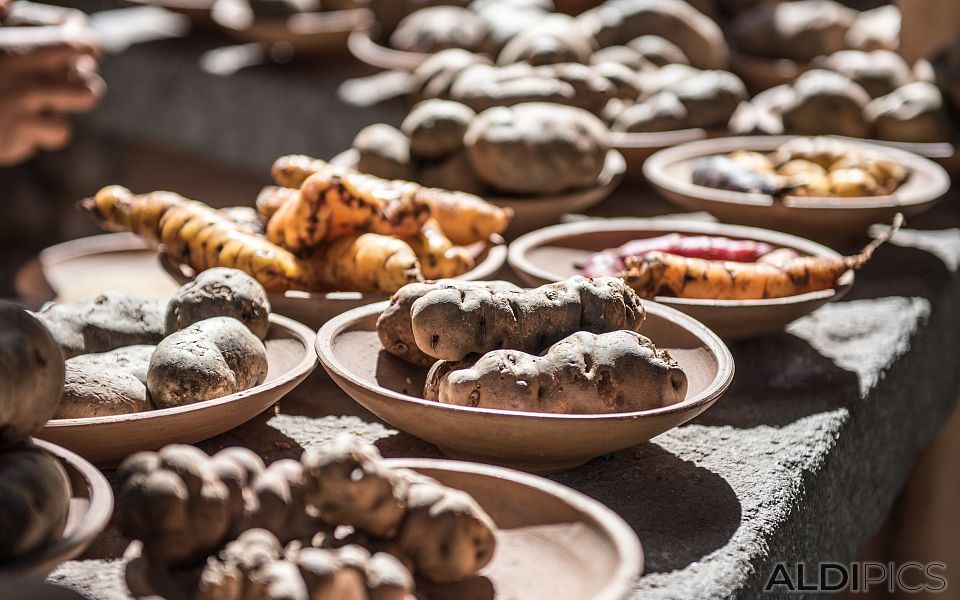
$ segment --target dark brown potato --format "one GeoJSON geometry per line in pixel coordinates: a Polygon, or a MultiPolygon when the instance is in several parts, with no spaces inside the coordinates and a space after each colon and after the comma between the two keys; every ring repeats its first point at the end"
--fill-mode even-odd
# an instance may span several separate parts
{"type": "Polygon", "coordinates": [[[166,302],[147,296],[131,292],[111,292],[66,303],[57,303],[45,308],[38,315],[51,332],[63,350],[65,357],[69,358],[82,354],[104,352],[125,346],[144,344],[157,344],[165,335],[164,319],[166,302]]]}
{"type": "Polygon", "coordinates": [[[399,50],[430,53],[451,48],[461,48],[469,50],[478,50],[486,36],[485,24],[473,11],[455,6],[432,6],[415,11],[401,20],[390,37],[390,46],[399,50]]]}
{"type": "Polygon", "coordinates": [[[879,139],[907,142],[944,142],[953,141],[956,137],[956,130],[947,112],[941,92],[933,83],[919,81],[900,87],[890,94],[875,99],[867,105],[865,114],[873,123],[876,134],[879,139]]]}
{"type": "Polygon", "coordinates": [[[864,110],[870,99],[865,90],[842,75],[830,71],[812,70],[803,74],[794,85],[795,96],[782,109],[783,126],[787,132],[807,135],[834,134],[863,138],[870,137],[871,128],[864,115],[864,110]]]}
{"type": "Polygon", "coordinates": [[[590,62],[591,65],[597,65],[605,63],[617,63],[625,66],[635,72],[640,72],[653,70],[656,66],[655,64],[643,56],[636,50],[628,46],[621,46],[609,46],[598,50],[591,55],[590,62]]]}
{"type": "Polygon", "coordinates": [[[626,46],[639,54],[641,59],[658,67],[674,64],[690,64],[689,59],[677,45],[658,35],[642,35],[629,42],[626,46]]]}
{"type": "Polygon", "coordinates": [[[762,4],[737,16],[731,24],[729,32],[731,43],[741,52],[752,55],[774,58],[784,58],[805,62],[818,56],[830,54],[846,48],[845,35],[855,19],[856,11],[831,0],[798,0],[773,4],[762,4]]]}
{"type": "Polygon", "coordinates": [[[358,153],[358,161],[356,167],[360,172],[387,179],[413,180],[415,172],[414,167],[410,154],[410,146],[408,138],[399,130],[392,126],[381,123],[366,126],[358,132],[353,141],[353,147],[358,153]]]}
{"type": "Polygon", "coordinates": [[[673,92],[663,91],[642,102],[625,107],[614,119],[610,130],[620,132],[641,133],[669,131],[685,129],[689,116],[685,106],[673,92]]]}
{"type": "Polygon", "coordinates": [[[250,8],[254,16],[260,19],[273,20],[283,20],[295,14],[320,10],[321,4],[319,0],[247,0],[250,8]]]}
{"type": "Polygon", "coordinates": [[[897,53],[887,50],[878,50],[867,52],[852,50],[843,50],[827,56],[819,57],[812,62],[812,66],[838,72],[863,87],[872,98],[885,95],[913,80],[913,75],[910,67],[897,53]]]}
{"type": "Polygon", "coordinates": [[[465,150],[460,150],[452,153],[439,161],[423,164],[417,181],[427,187],[464,192],[482,196],[488,189],[474,174],[465,150]]]}
{"type": "Polygon", "coordinates": [[[684,127],[703,128],[725,128],[731,117],[742,102],[748,99],[747,91],[743,83],[737,76],[725,71],[702,71],[697,74],[666,85],[664,89],[675,94],[686,110],[687,116],[684,122],[684,127]]]}
{"type": "Polygon", "coordinates": [[[520,62],[525,62],[532,65],[542,65],[562,63],[587,63],[593,51],[597,46],[591,34],[584,30],[574,18],[562,14],[545,15],[526,29],[520,32],[505,44],[497,59],[498,64],[505,65],[520,62]]]}
{"type": "Polygon", "coordinates": [[[894,4],[888,4],[873,9],[860,12],[855,18],[846,35],[845,40],[849,48],[866,51],[877,50],[897,50],[899,43],[899,36],[901,25],[901,14],[898,6],[894,4]]]}
{"type": "Polygon", "coordinates": [[[166,320],[166,331],[168,335],[199,321],[216,316],[227,316],[235,318],[244,324],[260,339],[265,339],[269,328],[270,303],[267,294],[262,285],[249,275],[242,271],[230,268],[213,268],[200,273],[190,282],[184,285],[176,292],[167,305],[166,320]]]}
{"type": "Polygon", "coordinates": [[[454,80],[460,71],[471,65],[478,64],[492,64],[489,58],[460,49],[450,49],[435,53],[424,61],[414,72],[413,76],[415,89],[419,91],[419,98],[447,98],[450,92],[450,88],[454,80]]]}
{"type": "Polygon", "coordinates": [[[470,122],[476,114],[472,109],[460,103],[436,99],[429,99],[416,104],[401,124],[401,131],[409,138],[410,152],[416,157],[428,160],[441,158],[463,148],[463,137],[470,122]]]}
{"type": "Polygon", "coordinates": [[[577,108],[543,103],[527,103],[509,107],[496,107],[483,112],[472,121],[465,136],[465,143],[469,159],[475,174],[488,185],[504,192],[518,194],[550,194],[594,186],[602,169],[608,148],[607,129],[599,119],[588,112],[577,108]]]}

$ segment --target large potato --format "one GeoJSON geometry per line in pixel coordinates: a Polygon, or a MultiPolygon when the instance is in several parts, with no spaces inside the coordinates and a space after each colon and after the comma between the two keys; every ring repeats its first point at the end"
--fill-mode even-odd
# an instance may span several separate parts
{"type": "Polygon", "coordinates": [[[609,0],[601,5],[582,14],[578,18],[587,32],[592,33],[601,47],[615,45],[624,45],[642,35],[655,35],[667,39],[681,49],[692,65],[706,69],[717,69],[726,67],[728,60],[728,49],[722,31],[714,21],[682,0],[609,0]]]}
{"type": "Polygon", "coordinates": [[[865,111],[867,118],[873,122],[876,135],[879,139],[907,142],[951,142],[956,136],[956,131],[946,110],[940,90],[933,83],[919,81],[905,85],[884,96],[875,99],[868,104],[865,111]]]}
{"type": "Polygon", "coordinates": [[[81,354],[104,352],[124,346],[143,344],[157,344],[165,335],[164,320],[166,302],[151,297],[131,292],[109,292],[66,303],[56,303],[45,308],[38,315],[51,332],[63,350],[65,357],[70,358],[81,354]]]}
{"type": "Polygon", "coordinates": [[[406,117],[401,125],[401,130],[410,139],[410,150],[413,155],[425,159],[439,159],[463,147],[463,137],[470,122],[476,113],[465,105],[455,102],[438,99],[428,99],[417,104],[406,117]]]}
{"type": "Polygon", "coordinates": [[[510,107],[496,107],[483,112],[472,121],[465,136],[468,157],[476,175],[488,185],[508,193],[523,194],[549,194],[594,186],[603,167],[608,146],[607,129],[599,119],[586,111],[577,108],[543,103],[526,103],[510,107]]]}
{"type": "Polygon", "coordinates": [[[430,53],[451,48],[463,48],[469,50],[478,50],[486,36],[485,23],[471,10],[455,6],[434,6],[417,10],[400,21],[390,38],[390,45],[394,48],[406,51],[430,53]]]}
{"type": "Polygon", "coordinates": [[[863,88],[840,74],[823,70],[812,70],[805,73],[795,82],[794,89],[795,95],[782,109],[783,126],[787,132],[809,135],[834,134],[864,138],[870,136],[871,128],[864,115],[864,110],[870,99],[863,88]]]}
{"type": "Polygon", "coordinates": [[[504,67],[497,67],[479,64],[467,67],[457,74],[450,87],[449,98],[464,104],[477,112],[499,106],[510,106],[527,102],[550,102],[562,104],[573,104],[576,100],[576,91],[572,84],[560,80],[552,76],[546,77],[538,75],[534,68],[525,63],[518,63],[504,67]]]}
{"type": "Polygon", "coordinates": [[[198,322],[167,337],[159,344],[151,357],[147,379],[147,387],[154,404],[160,408],[184,405],[224,396],[256,386],[265,380],[267,372],[267,356],[265,347],[258,337],[239,321],[231,317],[215,317],[198,322]]]}
{"type": "Polygon", "coordinates": [[[734,74],[724,71],[701,71],[695,75],[680,79],[665,86],[665,90],[674,94],[683,105],[688,116],[685,122],[685,127],[706,128],[725,128],[731,117],[741,103],[749,97],[742,81],[734,74]]]}
{"type": "Polygon", "coordinates": [[[544,16],[514,37],[504,46],[497,59],[498,64],[504,65],[522,61],[534,65],[541,65],[563,63],[587,63],[596,45],[596,41],[571,17],[561,14],[551,14],[544,16]]]}
{"type": "Polygon", "coordinates": [[[20,442],[42,427],[55,413],[60,402],[64,378],[64,359],[61,349],[47,328],[33,315],[19,306],[5,302],[0,302],[0,396],[0,448],[20,442]]]}
{"type": "Polygon", "coordinates": [[[126,414],[149,410],[151,406],[146,386],[149,363],[156,346],[147,345],[123,347],[106,353],[80,355],[66,361],[66,374],[63,390],[63,397],[55,418],[79,418],[126,414]]]}
{"type": "Polygon", "coordinates": [[[887,94],[913,80],[913,76],[910,66],[897,54],[888,50],[878,50],[867,52],[852,50],[843,50],[830,55],[816,58],[811,64],[818,68],[822,68],[840,73],[861,86],[874,98],[887,94]]]}
{"type": "Polygon", "coordinates": [[[258,281],[246,273],[237,269],[227,268],[213,268],[199,273],[194,280],[184,285],[176,292],[167,305],[166,320],[166,331],[168,335],[196,322],[216,316],[230,316],[239,320],[261,339],[266,337],[269,327],[268,317],[270,312],[270,305],[266,291],[258,281]]]}
{"type": "Polygon", "coordinates": [[[773,58],[785,58],[805,62],[821,55],[831,54],[846,48],[845,35],[855,19],[856,11],[831,0],[798,0],[773,4],[762,4],[737,16],[731,24],[729,33],[733,44],[743,53],[773,58]]]}

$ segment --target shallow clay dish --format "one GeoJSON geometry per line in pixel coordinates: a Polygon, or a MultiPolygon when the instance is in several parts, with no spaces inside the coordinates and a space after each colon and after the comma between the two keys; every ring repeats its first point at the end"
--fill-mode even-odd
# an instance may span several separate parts
{"type": "MultiPolygon", "coordinates": [[[[469,493],[491,517],[498,527],[496,549],[491,563],[476,576],[460,583],[439,585],[417,580],[417,597],[433,600],[504,600],[546,598],[553,600],[624,600],[630,596],[643,569],[643,552],[636,534],[619,516],[598,502],[564,486],[542,478],[498,467],[456,461],[429,459],[386,459],[390,467],[412,469],[437,480],[443,484],[469,493]]],[[[123,556],[127,561],[140,558],[140,543],[133,542],[123,556]]],[[[158,599],[150,590],[138,590],[134,597],[158,599]]]]}
{"type": "MultiPolygon", "coordinates": [[[[655,237],[671,233],[717,236],[766,242],[777,247],[791,248],[802,254],[838,258],[838,253],[817,243],[790,235],[762,229],[675,219],[598,219],[548,227],[520,237],[510,245],[508,260],[511,267],[527,285],[537,286],[562,280],[581,273],[581,267],[592,253],[619,246],[631,240],[655,237]]],[[[853,283],[855,274],[851,269],[841,277],[836,288],[783,298],[748,300],[716,300],[655,297],[657,302],[670,306],[695,318],[726,340],[731,340],[779,331],[788,323],[815,310],[825,303],[843,298],[853,283]]]]}
{"type": "Polygon", "coordinates": [[[435,444],[452,457],[499,464],[534,472],[553,472],[573,468],[595,457],[646,441],[693,418],[711,406],[724,392],[732,380],[735,365],[729,351],[716,335],[699,322],[671,308],[652,302],[645,302],[648,313],[642,331],[680,363],[688,378],[687,398],[679,404],[645,411],[604,415],[562,415],[455,406],[424,400],[422,390],[427,370],[409,364],[384,351],[376,333],[376,320],[388,303],[380,303],[355,309],[333,319],[319,331],[316,348],[322,364],[333,379],[347,394],[385,421],[410,434],[435,444]]]}
{"type": "MultiPolygon", "coordinates": [[[[623,155],[617,149],[610,149],[606,155],[604,165],[595,186],[589,189],[548,196],[501,196],[485,195],[484,199],[498,206],[513,209],[514,215],[506,233],[507,237],[513,237],[540,227],[558,222],[561,216],[568,213],[582,212],[598,204],[611,194],[621,182],[626,171],[626,162],[623,155]]],[[[330,163],[352,168],[357,164],[358,154],[354,149],[349,149],[334,157],[330,163]]]]}
{"type": "Polygon", "coordinates": [[[62,539],[29,555],[0,565],[0,580],[7,580],[15,578],[44,577],[63,562],[75,558],[84,552],[94,540],[107,526],[113,510],[113,495],[110,485],[98,469],[79,456],[64,448],[41,440],[33,440],[36,445],[56,456],[64,466],[70,479],[72,490],[67,524],[62,539]]]}
{"type": "Polygon", "coordinates": [[[310,346],[315,336],[311,329],[286,317],[270,314],[270,331],[265,341],[268,358],[268,372],[265,382],[250,389],[223,397],[179,407],[160,409],[125,415],[50,420],[36,435],[41,438],[69,448],[102,468],[114,467],[130,454],[143,450],[155,450],[172,443],[195,443],[223,433],[248,421],[271,406],[300,383],[316,367],[316,358],[310,346]]]}
{"type": "Polygon", "coordinates": [[[780,201],[769,195],[722,190],[693,184],[691,178],[694,163],[700,158],[740,150],[769,152],[796,136],[747,136],[710,139],[684,144],[657,152],[644,163],[644,174],[653,187],[668,200],[687,210],[709,212],[721,221],[778,230],[821,241],[838,242],[864,237],[870,225],[876,223],[889,223],[899,211],[908,217],[928,211],[949,188],[950,180],[945,170],[930,160],[902,150],[870,143],[857,143],[883,154],[907,168],[910,176],[893,194],[881,196],[856,198],[785,197],[780,201]]]}
{"type": "Polygon", "coordinates": [[[347,40],[353,29],[366,26],[372,17],[367,9],[353,9],[334,11],[323,11],[297,14],[285,19],[269,20],[255,18],[247,3],[242,0],[215,0],[211,12],[212,20],[232,37],[242,42],[257,42],[271,44],[288,44],[296,55],[315,55],[344,52],[347,47],[347,40]]]}
{"type": "Polygon", "coordinates": [[[428,53],[398,50],[378,43],[375,39],[373,26],[358,27],[351,32],[347,41],[348,48],[353,56],[362,62],[374,67],[386,70],[406,71],[411,72],[417,69],[432,54],[428,53]]]}
{"type": "MultiPolygon", "coordinates": [[[[284,293],[269,293],[272,312],[288,316],[315,329],[319,328],[331,318],[353,308],[389,299],[390,294],[380,293],[340,292],[318,292],[288,291],[284,293]]],[[[474,268],[455,279],[475,281],[489,279],[502,267],[506,260],[507,250],[506,244],[500,236],[496,236],[489,244],[477,243],[466,247],[477,263],[474,268]]],[[[187,267],[172,263],[165,254],[160,253],[160,261],[169,274],[180,283],[185,283],[194,276],[193,271],[187,267]]]]}

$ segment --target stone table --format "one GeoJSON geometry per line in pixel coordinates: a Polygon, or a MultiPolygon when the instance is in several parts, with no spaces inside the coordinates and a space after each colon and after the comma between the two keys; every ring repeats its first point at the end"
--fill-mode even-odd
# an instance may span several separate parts
{"type": "MultiPolygon", "coordinates": [[[[950,413],[958,386],[956,362],[960,297],[956,268],[960,260],[960,214],[954,194],[935,211],[909,224],[927,231],[906,231],[876,253],[846,298],[792,324],[786,332],[732,345],[738,371],[733,386],[715,406],[692,422],[637,446],[601,458],[551,478],[597,499],[616,511],[635,529],[645,549],[646,567],[634,597],[660,599],[757,598],[778,562],[850,561],[880,525],[919,451],[950,413]]],[[[111,90],[103,110],[83,122],[88,131],[167,144],[214,161],[263,173],[276,155],[297,151],[327,156],[346,147],[359,127],[374,121],[398,122],[404,103],[395,101],[371,110],[343,107],[334,95],[343,80],[363,73],[344,59],[313,66],[256,67],[225,76],[208,73],[199,67],[203,54],[226,43],[221,37],[205,37],[143,43],[105,61],[103,70],[111,90]]],[[[269,459],[291,457],[344,431],[375,442],[386,456],[438,456],[437,449],[383,424],[345,395],[319,370],[269,412],[224,435],[200,445],[209,452],[234,444],[249,446],[269,459]]],[[[64,564],[49,578],[100,600],[126,598],[120,557],[125,543],[111,528],[82,559],[64,564]]],[[[597,216],[656,214],[672,210],[646,190],[623,190],[590,213],[597,216]]],[[[782,589],[768,597],[786,597],[782,589]]]]}

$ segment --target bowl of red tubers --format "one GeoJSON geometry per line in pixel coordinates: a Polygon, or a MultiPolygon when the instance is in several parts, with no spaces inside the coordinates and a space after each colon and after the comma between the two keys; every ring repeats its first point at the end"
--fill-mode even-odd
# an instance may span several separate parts
{"type": "Polygon", "coordinates": [[[872,223],[890,223],[897,212],[909,217],[930,210],[949,188],[950,178],[943,168],[929,159],[895,148],[834,137],[748,136],[710,139],[683,144],[655,153],[644,165],[644,174],[657,192],[685,210],[709,212],[722,222],[772,229],[832,244],[863,238],[872,223]]]}
{"type": "Polygon", "coordinates": [[[678,219],[613,219],[584,221],[545,228],[520,237],[510,245],[508,263],[527,285],[535,285],[562,280],[577,273],[587,276],[622,276],[641,295],[686,313],[711,328],[726,341],[779,331],[788,323],[846,294],[854,282],[854,269],[869,257],[876,241],[855,257],[844,257],[823,245],[787,234],[756,228],[678,219]],[[809,273],[809,277],[792,277],[809,273]]]}
{"type": "Polygon", "coordinates": [[[452,457],[504,465],[534,472],[554,472],[573,468],[597,456],[635,445],[686,422],[710,407],[732,382],[734,363],[728,349],[715,334],[700,323],[672,308],[642,300],[619,279],[575,277],[535,289],[523,289],[506,282],[439,282],[404,286],[389,302],[354,309],[329,321],[317,334],[316,350],[327,372],[348,395],[388,423],[435,445],[452,457]]]}

